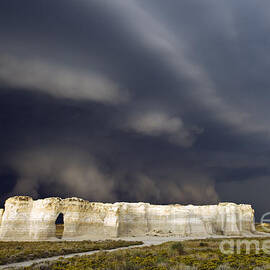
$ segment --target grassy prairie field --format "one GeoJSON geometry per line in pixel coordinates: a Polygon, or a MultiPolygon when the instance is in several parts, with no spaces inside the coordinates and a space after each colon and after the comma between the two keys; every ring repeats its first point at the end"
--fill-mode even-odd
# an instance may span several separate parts
{"type": "Polygon", "coordinates": [[[54,242],[50,241],[28,242],[18,242],[14,241],[6,242],[0,242],[0,265],[11,263],[20,262],[40,258],[45,258],[60,255],[90,251],[95,250],[102,250],[128,246],[142,244],[142,242],[134,241],[124,241],[120,240],[116,241],[110,240],[103,241],[68,241],[54,242]]]}
{"type": "MultiPolygon", "coordinates": [[[[253,246],[250,254],[246,254],[243,247],[240,254],[235,253],[230,255],[223,254],[218,248],[222,239],[208,239],[206,240],[193,240],[181,242],[169,242],[156,246],[136,248],[109,252],[100,252],[94,255],[61,259],[57,261],[44,263],[41,265],[37,265],[25,268],[29,270],[38,269],[49,269],[58,270],[62,269],[73,270],[91,269],[122,270],[164,270],[168,269],[175,270],[193,270],[197,269],[202,270],[211,270],[216,269],[220,270],[239,269],[243,270],[260,269],[270,269],[270,256],[260,251],[257,255],[253,246]]],[[[251,240],[256,240],[261,244],[262,239],[259,238],[251,240]]]]}
{"type": "Polygon", "coordinates": [[[268,223],[257,223],[256,226],[256,230],[260,232],[263,232],[270,233],[270,224],[268,223]]]}

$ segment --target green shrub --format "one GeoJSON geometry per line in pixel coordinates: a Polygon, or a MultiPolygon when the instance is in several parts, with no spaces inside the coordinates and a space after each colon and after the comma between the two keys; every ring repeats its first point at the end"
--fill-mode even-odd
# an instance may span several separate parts
{"type": "Polygon", "coordinates": [[[173,251],[174,250],[177,251],[179,255],[183,255],[185,252],[184,253],[184,248],[181,242],[176,242],[178,243],[174,243],[171,247],[173,251]]]}
{"type": "Polygon", "coordinates": [[[209,246],[208,243],[202,242],[200,242],[199,245],[201,247],[208,247],[209,246]]]}

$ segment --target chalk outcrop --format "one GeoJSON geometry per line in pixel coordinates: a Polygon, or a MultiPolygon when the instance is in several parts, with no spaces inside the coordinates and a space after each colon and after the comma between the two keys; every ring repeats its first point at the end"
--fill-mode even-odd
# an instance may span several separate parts
{"type": "Polygon", "coordinates": [[[2,217],[4,210],[5,209],[0,209],[0,229],[1,227],[2,217]]]}
{"type": "Polygon", "coordinates": [[[17,196],[8,199],[5,204],[5,210],[0,209],[0,239],[9,240],[34,240],[49,239],[55,237],[55,221],[61,212],[64,216],[64,238],[80,237],[91,238],[91,236],[110,237],[136,236],[153,235],[205,236],[218,235],[233,235],[238,236],[249,233],[255,232],[254,220],[254,212],[250,205],[237,205],[233,203],[221,203],[217,205],[201,206],[185,205],[152,205],[148,203],[104,203],[90,202],[76,198],[60,199],[62,198],[51,198],[36,200],[26,196],[17,196]]]}

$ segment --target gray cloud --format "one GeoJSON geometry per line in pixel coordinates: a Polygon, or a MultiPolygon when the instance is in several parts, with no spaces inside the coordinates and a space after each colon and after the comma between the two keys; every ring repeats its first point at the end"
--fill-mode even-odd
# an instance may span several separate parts
{"type": "Polygon", "coordinates": [[[168,4],[161,0],[115,1],[59,1],[52,3],[30,0],[27,6],[19,0],[12,5],[6,1],[0,3],[0,128],[0,176],[3,197],[12,192],[31,193],[36,196],[61,195],[81,196],[91,200],[140,200],[158,203],[214,203],[219,200],[237,201],[242,196],[241,202],[253,202],[260,211],[268,205],[268,195],[262,192],[260,198],[248,191],[255,188],[257,180],[263,186],[270,172],[269,161],[269,75],[270,60],[267,53],[270,44],[268,11],[270,4],[266,1],[220,1],[173,0],[168,4]],[[230,193],[230,186],[235,186],[234,192],[230,193]],[[79,185],[74,186],[74,178],[79,185]]]}
{"type": "Polygon", "coordinates": [[[214,203],[218,201],[218,196],[213,186],[213,181],[209,176],[200,174],[193,173],[183,170],[176,172],[169,172],[164,179],[162,173],[158,171],[152,175],[147,172],[137,170],[131,174],[132,167],[124,169],[118,166],[109,170],[92,157],[89,152],[64,147],[60,148],[48,144],[46,148],[42,148],[14,153],[12,157],[7,158],[6,163],[14,169],[20,176],[13,189],[7,196],[25,194],[37,198],[45,194],[52,194],[56,196],[68,197],[74,194],[79,197],[86,198],[92,201],[104,201],[108,202],[115,201],[122,198],[129,201],[150,201],[156,203],[161,201],[169,203],[198,203],[202,202],[207,203],[214,203]],[[45,192],[41,190],[41,187],[46,188],[45,192]]]}
{"type": "MultiPolygon", "coordinates": [[[[159,174],[153,177],[140,173],[135,175],[135,179],[134,184],[129,185],[129,187],[125,191],[130,199],[130,200],[141,201],[151,201],[155,203],[161,202],[172,203],[179,203],[186,204],[190,203],[197,204],[212,204],[217,203],[218,199],[219,199],[213,184],[213,180],[211,180],[208,176],[189,173],[183,170],[183,171],[174,172],[175,175],[168,174],[166,178],[162,178],[159,174]]],[[[120,183],[125,187],[125,180],[120,183]]]]}
{"type": "Polygon", "coordinates": [[[201,132],[198,128],[189,129],[185,127],[183,121],[178,117],[174,116],[170,116],[163,112],[152,111],[154,112],[150,112],[138,113],[129,117],[126,126],[132,130],[139,133],[152,136],[164,136],[168,138],[168,140],[181,146],[187,147],[191,146],[195,139],[195,135],[201,132]]]}
{"type": "Polygon", "coordinates": [[[20,87],[24,89],[30,89],[43,91],[57,97],[76,99],[91,100],[99,102],[115,104],[127,101],[128,97],[128,92],[122,89],[117,84],[101,75],[91,73],[89,70],[80,70],[75,68],[62,66],[51,63],[46,63],[46,60],[38,59],[31,59],[17,58],[7,55],[0,55],[0,81],[9,86],[16,87],[20,87]]]}
{"type": "Polygon", "coordinates": [[[76,194],[81,197],[86,198],[90,198],[94,201],[111,201],[115,199],[115,195],[113,192],[113,180],[110,175],[107,175],[100,170],[94,160],[90,155],[74,149],[66,149],[56,148],[52,146],[48,146],[47,148],[37,149],[30,151],[25,151],[22,153],[17,153],[8,161],[11,165],[19,173],[20,177],[11,193],[12,195],[19,194],[27,194],[36,198],[40,195],[38,189],[41,185],[45,185],[50,191],[52,193],[60,194],[64,196],[72,196],[71,192],[76,194]]]}

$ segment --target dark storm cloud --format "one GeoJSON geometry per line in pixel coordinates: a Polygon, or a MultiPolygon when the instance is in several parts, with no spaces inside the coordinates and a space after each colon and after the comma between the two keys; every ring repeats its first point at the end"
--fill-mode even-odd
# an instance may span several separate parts
{"type": "Polygon", "coordinates": [[[266,210],[269,199],[263,189],[258,202],[247,192],[258,181],[266,181],[269,174],[269,158],[268,91],[269,81],[267,72],[270,63],[267,51],[270,42],[268,32],[270,25],[268,14],[269,5],[267,1],[172,1],[168,4],[160,0],[138,1],[90,1],[83,0],[50,2],[40,1],[2,1],[0,5],[0,84],[1,164],[0,177],[3,188],[1,198],[17,193],[29,194],[35,197],[58,195],[63,196],[80,196],[90,200],[114,201],[119,200],[136,201],[140,200],[158,203],[214,203],[218,200],[228,200],[246,203],[252,202],[261,212],[266,210]]]}

